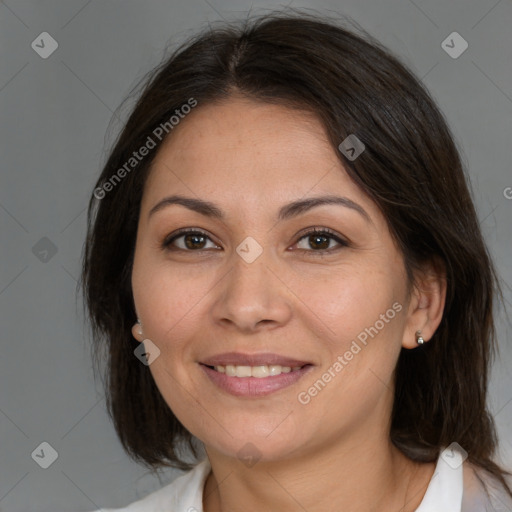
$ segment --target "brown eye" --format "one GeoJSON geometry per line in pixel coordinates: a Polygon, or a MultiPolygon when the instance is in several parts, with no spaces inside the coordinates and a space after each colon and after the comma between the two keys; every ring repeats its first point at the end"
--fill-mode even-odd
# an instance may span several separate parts
{"type": "Polygon", "coordinates": [[[302,236],[297,243],[297,247],[304,239],[306,247],[298,247],[299,250],[309,252],[319,252],[321,253],[330,252],[338,248],[331,246],[331,242],[335,242],[339,246],[344,247],[348,246],[348,243],[331,231],[325,228],[323,229],[315,229],[308,232],[302,236]]]}
{"type": "Polygon", "coordinates": [[[182,235],[185,245],[189,249],[203,249],[205,244],[206,237],[204,235],[192,233],[193,234],[182,235]]]}
{"type": "MultiPolygon", "coordinates": [[[[202,250],[206,250],[205,245],[210,238],[204,233],[200,231],[186,230],[182,230],[177,233],[165,239],[162,245],[164,249],[171,250],[195,251],[202,250]]],[[[218,248],[218,246],[212,242],[214,248],[218,248]]]]}
{"type": "Polygon", "coordinates": [[[310,247],[314,249],[324,249],[324,250],[329,248],[330,242],[332,239],[324,235],[315,234],[313,235],[308,235],[308,242],[310,247]]]}

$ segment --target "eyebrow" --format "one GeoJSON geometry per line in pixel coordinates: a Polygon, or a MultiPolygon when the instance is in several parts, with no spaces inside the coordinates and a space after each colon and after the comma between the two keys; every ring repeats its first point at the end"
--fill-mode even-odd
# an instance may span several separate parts
{"type": "MultiPolygon", "coordinates": [[[[371,219],[367,212],[358,204],[348,198],[339,196],[327,195],[299,200],[292,202],[281,207],[277,217],[279,221],[286,220],[297,216],[313,208],[324,205],[340,205],[351,209],[357,212],[367,221],[371,223],[371,219]]],[[[223,220],[225,219],[225,215],[221,209],[213,203],[205,200],[177,195],[172,195],[161,200],[149,211],[148,220],[152,215],[170,205],[178,204],[207,217],[223,220]]]]}

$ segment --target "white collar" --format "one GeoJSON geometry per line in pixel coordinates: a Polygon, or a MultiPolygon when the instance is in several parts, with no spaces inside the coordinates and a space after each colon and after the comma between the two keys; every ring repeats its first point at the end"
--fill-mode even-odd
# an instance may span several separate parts
{"type": "Polygon", "coordinates": [[[443,449],[438,458],[434,473],[430,481],[423,499],[416,512],[460,512],[463,492],[463,465],[464,459],[460,451],[457,450],[455,445],[443,449]]]}

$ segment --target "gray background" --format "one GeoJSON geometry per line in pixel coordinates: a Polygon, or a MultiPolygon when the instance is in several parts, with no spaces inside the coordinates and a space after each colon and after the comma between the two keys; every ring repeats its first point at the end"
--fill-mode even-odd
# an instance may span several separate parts
{"type": "MultiPolygon", "coordinates": [[[[120,102],[142,76],[164,56],[164,50],[214,20],[235,18],[285,5],[266,1],[218,0],[189,0],[183,5],[176,1],[8,0],[0,3],[0,143],[1,151],[0,226],[2,261],[0,272],[0,298],[2,351],[0,362],[0,510],[4,512],[86,511],[102,507],[122,507],[176,477],[179,472],[163,471],[160,481],[126,457],[107,417],[101,382],[94,382],[80,299],[74,299],[86,222],[85,207],[117,126],[105,140],[109,123],[120,102]],[[47,442],[59,453],[56,462],[43,470],[30,455],[43,442],[47,442]],[[58,42],[58,49],[45,60],[30,45],[45,30],[58,42]],[[45,238],[49,239],[58,251],[53,255],[45,238]]],[[[292,6],[348,15],[400,56],[425,83],[449,120],[471,176],[481,225],[503,281],[507,301],[510,305],[512,217],[511,130],[512,120],[512,6],[510,0],[414,0],[317,1],[288,3],[292,6]],[[470,44],[462,55],[454,60],[440,45],[455,30],[470,44]]],[[[512,467],[512,376],[509,368],[512,357],[510,326],[501,312],[499,319],[501,356],[494,366],[490,402],[500,432],[502,460],[512,467]]]]}

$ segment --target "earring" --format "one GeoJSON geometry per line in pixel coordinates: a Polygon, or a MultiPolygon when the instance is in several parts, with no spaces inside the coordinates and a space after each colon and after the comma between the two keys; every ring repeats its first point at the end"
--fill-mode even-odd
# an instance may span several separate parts
{"type": "Polygon", "coordinates": [[[421,331],[417,331],[416,334],[416,338],[417,344],[421,345],[424,344],[424,340],[422,336],[421,335],[421,331]]]}
{"type": "Polygon", "coordinates": [[[142,336],[143,333],[142,326],[140,319],[137,319],[137,323],[139,324],[139,334],[142,336]]]}

